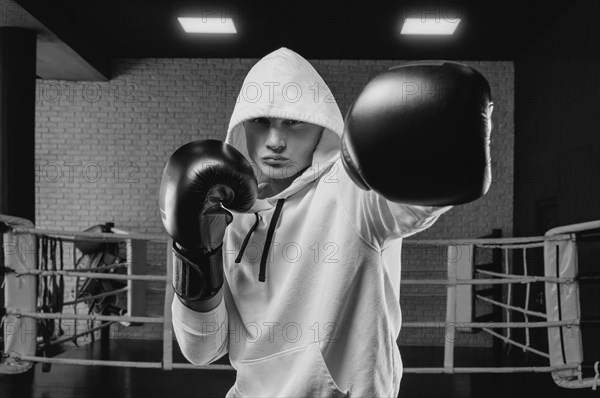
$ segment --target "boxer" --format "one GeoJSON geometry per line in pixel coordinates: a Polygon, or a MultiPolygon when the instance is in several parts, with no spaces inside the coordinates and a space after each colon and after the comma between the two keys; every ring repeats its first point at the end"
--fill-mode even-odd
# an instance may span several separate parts
{"type": "Polygon", "coordinates": [[[163,224],[174,240],[174,284],[177,295],[172,304],[174,332],[185,357],[194,364],[209,364],[226,354],[237,371],[236,381],[226,397],[299,397],[398,396],[403,364],[396,343],[402,322],[399,301],[401,239],[426,230],[453,206],[476,200],[487,192],[490,183],[489,152],[492,106],[489,84],[481,74],[464,64],[443,61],[410,63],[393,68],[372,79],[357,97],[344,120],[332,94],[315,68],[297,53],[282,47],[259,60],[246,76],[230,120],[225,143],[210,140],[196,141],[177,150],[167,164],[161,184],[160,203],[163,224]]]}

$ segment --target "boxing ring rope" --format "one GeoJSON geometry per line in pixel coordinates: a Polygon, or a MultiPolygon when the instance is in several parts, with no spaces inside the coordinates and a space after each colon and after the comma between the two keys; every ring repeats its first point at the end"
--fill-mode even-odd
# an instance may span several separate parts
{"type": "MultiPolygon", "coordinates": [[[[102,329],[108,327],[117,321],[110,321],[112,322],[107,322],[100,325],[87,330],[64,338],[58,339],[51,341],[48,345],[52,346],[64,343],[75,340],[79,337],[81,337],[102,329]]],[[[46,344],[44,343],[40,346],[43,348],[46,344]]]]}
{"type": "MultiPolygon", "coordinates": [[[[524,345],[514,340],[509,337],[506,337],[486,327],[482,327],[482,330],[503,341],[523,349],[525,351],[531,352],[536,354],[547,359],[550,359],[550,355],[544,352],[535,349],[529,346],[528,342],[524,345]]],[[[525,330],[528,331],[529,327],[526,327],[525,330]]],[[[561,325],[554,325],[557,326],[563,326],[561,325]]]]}
{"type": "MultiPolygon", "coordinates": [[[[508,309],[520,312],[526,315],[530,315],[542,318],[547,319],[547,315],[543,313],[529,310],[523,308],[510,305],[502,303],[497,301],[480,295],[476,295],[475,297],[481,300],[489,303],[495,305],[508,309]]],[[[524,322],[528,324],[528,321],[524,322]]],[[[529,287],[529,284],[526,285],[529,287]]],[[[528,300],[525,301],[528,302],[528,300]]]]}
{"type": "Polygon", "coordinates": [[[524,284],[534,282],[543,282],[565,284],[570,284],[574,283],[573,278],[547,277],[532,276],[527,277],[513,277],[505,279],[465,279],[458,281],[453,281],[438,279],[410,279],[402,280],[400,284],[407,285],[446,285],[450,286],[455,285],[466,285],[489,284],[524,284]]]}
{"type": "Polygon", "coordinates": [[[122,293],[126,293],[129,289],[126,287],[112,291],[98,294],[89,296],[85,296],[85,298],[73,300],[72,301],[64,302],[63,305],[64,306],[74,305],[92,300],[99,298],[107,297],[113,295],[117,295],[122,293]]]}
{"type": "MultiPolygon", "coordinates": [[[[446,321],[434,322],[403,322],[403,328],[446,328],[443,367],[424,367],[405,368],[404,373],[551,373],[558,386],[569,388],[594,387],[599,383],[597,366],[595,379],[582,379],[581,374],[582,361],[557,362],[557,352],[563,343],[553,348],[549,337],[550,354],[530,347],[529,328],[547,328],[550,336],[552,330],[578,329],[581,324],[578,311],[568,311],[573,317],[564,319],[528,309],[530,297],[529,287],[531,283],[543,283],[553,289],[577,287],[577,272],[546,273],[542,276],[527,274],[526,248],[544,248],[569,242],[574,243],[574,232],[594,228],[600,228],[600,221],[589,223],[552,230],[542,237],[477,239],[421,240],[405,240],[404,245],[448,246],[448,259],[455,259],[457,251],[472,247],[503,249],[505,253],[504,272],[473,270],[471,278],[459,277],[459,262],[448,260],[447,279],[402,279],[402,285],[438,285],[447,286],[446,321]],[[455,336],[459,328],[478,328],[500,340],[551,360],[549,366],[494,367],[454,367],[455,336]],[[478,295],[477,299],[492,305],[496,305],[508,311],[517,311],[525,314],[525,322],[512,322],[509,314],[506,322],[477,322],[461,320],[457,315],[457,308],[462,295],[460,288],[467,285],[507,285],[510,299],[512,299],[511,285],[516,284],[526,284],[525,308],[503,303],[478,295]],[[507,249],[523,249],[524,275],[509,274],[507,249]],[[511,328],[524,328],[526,332],[526,343],[522,344],[512,339],[510,333],[511,328]],[[506,337],[491,329],[503,328],[507,330],[506,337]],[[528,316],[540,317],[545,321],[529,322],[528,316]],[[476,278],[480,274],[487,278],[476,278]]],[[[12,351],[4,354],[4,359],[9,359],[16,363],[25,362],[34,363],[153,368],[166,370],[179,369],[234,370],[231,365],[208,365],[200,366],[187,363],[173,363],[173,333],[171,321],[171,305],[174,295],[172,284],[171,241],[162,235],[97,233],[37,229],[25,222],[15,224],[15,217],[0,216],[0,221],[7,222],[11,228],[5,235],[49,236],[71,242],[83,240],[98,242],[119,242],[136,240],[148,242],[166,243],[166,275],[136,275],[104,274],[97,272],[83,272],[72,269],[56,270],[42,270],[31,268],[12,269],[5,275],[18,279],[30,277],[55,276],[165,283],[164,317],[48,313],[42,313],[7,307],[6,316],[12,319],[64,319],[97,320],[109,322],[96,328],[62,339],[67,341],[110,325],[115,322],[163,324],[163,350],[162,361],[156,362],[89,360],[64,358],[49,358],[12,351]]],[[[127,292],[130,288],[126,287],[109,293],[66,302],[65,305],[72,305],[95,298],[127,292]]],[[[121,263],[101,270],[130,266],[130,263],[121,263]]],[[[547,297],[556,297],[555,293],[546,291],[547,297]]],[[[575,350],[581,348],[581,340],[575,350]]],[[[438,269],[430,269],[436,272],[443,271],[438,269]]]]}
{"type": "Polygon", "coordinates": [[[76,319],[85,320],[119,321],[137,323],[154,323],[161,324],[165,321],[165,317],[145,317],[137,316],[115,315],[101,315],[79,314],[49,313],[44,313],[17,311],[11,309],[7,309],[6,314],[16,316],[17,318],[22,317],[27,317],[37,319],[65,319],[76,320],[76,319]]]}
{"type": "Polygon", "coordinates": [[[80,272],[68,270],[56,271],[26,270],[28,271],[17,272],[13,272],[14,275],[18,277],[24,275],[51,276],[56,275],[91,278],[96,279],[125,280],[134,280],[147,281],[164,282],[164,276],[144,275],[130,275],[108,274],[104,274],[93,272],[80,272]]]}
{"type": "Polygon", "coordinates": [[[124,240],[142,240],[152,242],[164,243],[167,239],[166,235],[147,234],[129,233],[125,236],[113,233],[93,232],[66,231],[58,230],[42,229],[16,226],[11,231],[16,234],[27,234],[51,237],[60,238],[68,242],[74,242],[82,240],[105,243],[110,243],[121,242],[124,240]]]}
{"type": "Polygon", "coordinates": [[[429,322],[425,321],[421,322],[403,322],[402,327],[421,328],[444,328],[449,326],[466,327],[472,327],[479,328],[492,326],[499,328],[547,328],[552,327],[575,326],[580,324],[580,319],[572,319],[570,320],[535,322],[487,322],[451,322],[451,323],[439,321],[440,322],[429,322]]]}

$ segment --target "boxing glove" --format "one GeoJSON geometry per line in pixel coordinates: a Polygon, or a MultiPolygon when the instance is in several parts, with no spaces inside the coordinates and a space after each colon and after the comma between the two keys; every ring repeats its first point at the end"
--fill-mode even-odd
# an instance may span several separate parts
{"type": "Polygon", "coordinates": [[[489,151],[493,105],[489,83],[479,72],[464,64],[446,61],[424,61],[404,64],[390,69],[372,79],[363,89],[347,112],[341,147],[344,168],[355,183],[364,190],[373,190],[391,201],[414,205],[433,206],[455,205],[469,202],[481,197],[488,191],[491,181],[490,155],[489,151]]]}
{"type": "Polygon", "coordinates": [[[161,218],[167,232],[173,240],[173,288],[185,306],[198,311],[202,308],[202,302],[211,298],[217,294],[223,283],[222,244],[226,227],[232,220],[233,216],[229,210],[243,212],[251,208],[257,197],[257,182],[251,165],[242,154],[233,147],[223,142],[215,140],[199,140],[184,145],[175,151],[166,164],[161,181],[159,197],[161,218]]]}

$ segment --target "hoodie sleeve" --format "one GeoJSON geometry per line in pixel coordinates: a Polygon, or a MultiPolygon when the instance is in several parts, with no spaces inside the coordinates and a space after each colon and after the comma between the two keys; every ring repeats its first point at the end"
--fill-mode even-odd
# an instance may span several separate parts
{"type": "MultiPolygon", "coordinates": [[[[338,200],[341,204],[356,232],[366,241],[373,246],[381,248],[386,246],[392,239],[405,238],[425,230],[435,223],[439,216],[452,208],[452,206],[437,207],[429,206],[417,206],[391,202],[373,191],[364,191],[354,184],[346,172],[339,159],[336,166],[338,171],[337,186],[338,200]]],[[[399,180],[398,185],[403,183],[399,180]]]]}
{"type": "Polygon", "coordinates": [[[223,298],[219,305],[211,311],[205,312],[198,312],[184,306],[179,299],[175,297],[172,304],[172,321],[175,335],[181,349],[182,353],[187,360],[196,365],[203,365],[208,364],[220,358],[228,352],[227,336],[228,322],[228,317],[225,305],[225,301],[223,298]]]}

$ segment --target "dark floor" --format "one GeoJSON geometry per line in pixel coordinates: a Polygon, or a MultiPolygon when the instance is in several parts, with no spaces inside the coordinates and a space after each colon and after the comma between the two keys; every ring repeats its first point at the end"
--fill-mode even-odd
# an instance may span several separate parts
{"type": "MultiPolygon", "coordinates": [[[[97,397],[108,398],[161,398],[165,397],[184,398],[223,397],[235,380],[235,373],[231,371],[181,370],[165,371],[161,370],[107,367],[96,367],[53,364],[49,372],[43,372],[40,363],[28,372],[20,375],[0,375],[0,398],[93,398],[97,397]]],[[[494,398],[539,397],[549,398],[558,397],[600,397],[600,389],[567,390],[556,386],[548,373],[528,374],[463,374],[451,375],[405,374],[401,386],[400,396],[404,398],[427,397],[490,397],[494,398]]],[[[110,341],[109,346],[98,341],[92,344],[62,353],[59,357],[143,361],[160,361],[162,343],[151,341],[110,341]]],[[[442,360],[443,352],[441,348],[401,347],[405,367],[439,366],[442,360]]],[[[466,366],[464,358],[470,359],[469,366],[491,366],[489,352],[485,349],[456,349],[457,366],[466,366]]],[[[179,351],[174,353],[174,362],[185,362],[179,351]]],[[[217,363],[228,363],[227,358],[223,358],[217,363]]]]}

